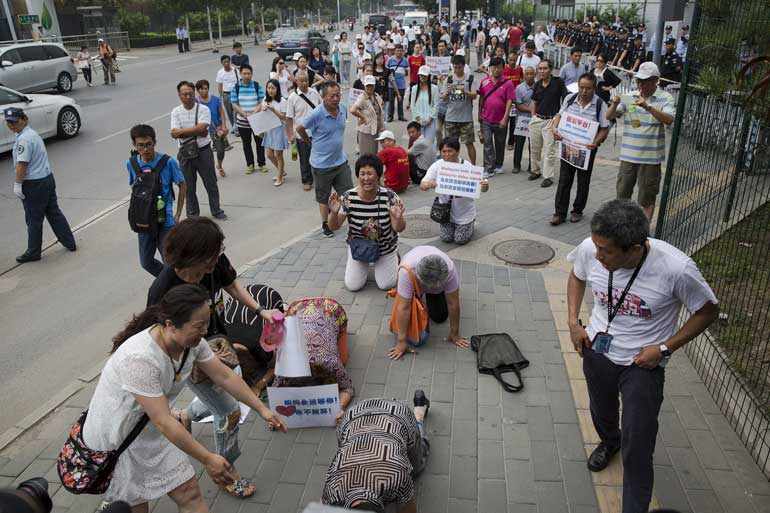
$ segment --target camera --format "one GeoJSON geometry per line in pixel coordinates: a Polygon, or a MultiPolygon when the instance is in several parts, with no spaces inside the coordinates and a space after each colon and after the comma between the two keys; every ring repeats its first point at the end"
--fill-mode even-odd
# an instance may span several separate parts
{"type": "Polygon", "coordinates": [[[50,513],[53,507],[51,498],[48,492],[48,483],[44,478],[36,477],[23,482],[18,486],[16,490],[0,490],[0,513],[50,513]]]}

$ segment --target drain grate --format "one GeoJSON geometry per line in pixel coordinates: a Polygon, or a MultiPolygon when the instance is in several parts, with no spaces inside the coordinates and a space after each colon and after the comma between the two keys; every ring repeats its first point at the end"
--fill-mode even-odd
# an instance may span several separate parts
{"type": "Polygon", "coordinates": [[[495,245],[492,249],[492,254],[504,262],[516,265],[525,265],[527,266],[543,264],[549,262],[555,255],[555,251],[548,245],[537,241],[524,239],[503,241],[495,245]]]}
{"type": "Polygon", "coordinates": [[[438,223],[431,220],[429,215],[423,214],[408,214],[403,217],[406,222],[406,229],[398,235],[401,237],[411,239],[425,239],[437,237],[440,233],[438,223]]]}

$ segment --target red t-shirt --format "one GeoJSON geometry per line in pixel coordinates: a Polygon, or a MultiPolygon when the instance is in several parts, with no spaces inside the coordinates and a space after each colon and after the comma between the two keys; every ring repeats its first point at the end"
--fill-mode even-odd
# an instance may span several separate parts
{"type": "Polygon", "coordinates": [[[514,66],[513,68],[506,64],[503,70],[503,76],[507,79],[511,81],[515,87],[521,83],[523,79],[523,70],[521,66],[514,66]]]}
{"type": "Polygon", "coordinates": [[[399,146],[385,148],[377,154],[382,161],[385,167],[385,186],[398,193],[404,192],[409,184],[409,160],[408,155],[405,149],[399,146]]]}
{"type": "Polygon", "coordinates": [[[521,45],[522,35],[523,37],[523,31],[515,26],[509,29],[508,36],[509,48],[519,48],[521,45]]]}
{"type": "Polygon", "coordinates": [[[409,80],[411,85],[418,83],[418,71],[421,66],[426,64],[426,60],[423,55],[417,56],[411,55],[407,58],[409,66],[409,80]]]}

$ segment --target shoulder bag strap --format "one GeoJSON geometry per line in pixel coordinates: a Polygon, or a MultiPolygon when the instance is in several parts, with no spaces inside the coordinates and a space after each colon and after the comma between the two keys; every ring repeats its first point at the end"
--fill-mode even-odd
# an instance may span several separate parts
{"type": "Polygon", "coordinates": [[[316,105],[313,104],[305,95],[305,94],[300,92],[299,95],[312,109],[315,109],[316,105]]]}
{"type": "Polygon", "coordinates": [[[492,96],[492,94],[498,90],[501,87],[508,81],[506,78],[501,78],[501,79],[493,88],[488,94],[484,95],[485,100],[486,99],[492,96]]]}
{"type": "MultiPolygon", "coordinates": [[[[140,419],[137,424],[132,430],[127,437],[115,452],[115,457],[118,458],[130,445],[139,435],[149,421],[149,416],[145,413],[140,419]]],[[[184,366],[188,358],[190,349],[188,348],[184,351],[180,367],[180,371],[184,366]]]]}
{"type": "Polygon", "coordinates": [[[493,374],[500,383],[505,390],[512,393],[521,391],[523,388],[523,382],[520,370],[516,367],[514,367],[513,371],[516,375],[518,379],[519,385],[515,385],[508,383],[504,380],[501,372],[499,368],[493,369],[493,374]]]}
{"type": "Polygon", "coordinates": [[[419,286],[418,285],[415,277],[413,272],[411,268],[405,264],[402,264],[398,267],[404,269],[408,272],[413,288],[413,292],[414,296],[420,296],[419,286]]]}

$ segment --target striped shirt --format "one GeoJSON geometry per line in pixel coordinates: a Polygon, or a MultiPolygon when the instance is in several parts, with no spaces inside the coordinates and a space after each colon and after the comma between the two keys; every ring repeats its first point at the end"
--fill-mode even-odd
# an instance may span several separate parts
{"type": "Polygon", "coordinates": [[[382,186],[378,190],[377,200],[373,202],[365,202],[359,196],[357,188],[351,189],[344,194],[342,203],[344,212],[347,216],[349,226],[348,239],[367,239],[377,240],[381,256],[391,253],[397,249],[398,237],[391,224],[389,209],[399,197],[395,192],[382,186]]]}
{"type": "Polygon", "coordinates": [[[388,504],[405,504],[415,497],[414,484],[411,475],[420,458],[421,439],[416,420],[410,408],[401,401],[384,399],[368,399],[360,402],[350,409],[337,427],[337,439],[339,448],[327,472],[321,500],[325,504],[350,508],[354,501],[365,500],[383,507],[388,504]]]}
{"type": "MultiPolygon", "coordinates": [[[[635,91],[629,95],[621,95],[621,101],[616,110],[617,114],[623,115],[623,135],[620,156],[621,161],[639,164],[661,164],[665,159],[665,127],[647,111],[634,105],[639,92],[635,91]]],[[[675,112],[675,106],[673,96],[659,88],[651,98],[646,101],[656,109],[673,116],[675,112]]]]}
{"type": "MultiPolygon", "coordinates": [[[[239,105],[242,110],[247,111],[255,110],[259,105],[260,101],[264,98],[263,90],[259,84],[253,80],[246,84],[241,80],[231,89],[231,104],[239,105]]],[[[250,126],[247,120],[239,114],[236,116],[237,126],[247,128],[250,126]]]]}

